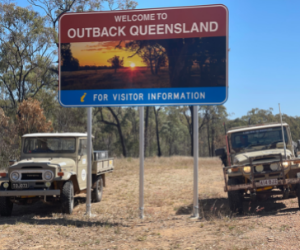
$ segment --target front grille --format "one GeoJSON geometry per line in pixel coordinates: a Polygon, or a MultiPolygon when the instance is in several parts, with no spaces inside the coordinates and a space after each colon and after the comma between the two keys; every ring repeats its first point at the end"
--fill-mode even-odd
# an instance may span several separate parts
{"type": "Polygon", "coordinates": [[[22,173],[21,181],[22,180],[43,180],[42,175],[42,173],[22,173]]]}
{"type": "Polygon", "coordinates": [[[255,179],[260,178],[264,178],[266,176],[263,174],[259,175],[255,175],[255,179]]]}
{"type": "Polygon", "coordinates": [[[269,172],[272,171],[269,164],[265,164],[263,165],[264,169],[265,172],[269,172]]]}
{"type": "Polygon", "coordinates": [[[269,174],[269,177],[280,177],[281,174],[280,173],[277,173],[273,174],[269,174]]]}

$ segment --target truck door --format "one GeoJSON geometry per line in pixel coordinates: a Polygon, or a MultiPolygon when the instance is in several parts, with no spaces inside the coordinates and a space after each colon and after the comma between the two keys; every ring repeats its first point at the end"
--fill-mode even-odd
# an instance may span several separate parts
{"type": "Polygon", "coordinates": [[[81,190],[86,188],[87,169],[87,139],[79,139],[78,163],[77,174],[78,178],[79,186],[81,190]]]}

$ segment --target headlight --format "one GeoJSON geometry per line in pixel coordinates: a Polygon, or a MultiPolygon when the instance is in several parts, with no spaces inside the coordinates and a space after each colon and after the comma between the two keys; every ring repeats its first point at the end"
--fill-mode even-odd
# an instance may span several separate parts
{"type": "Polygon", "coordinates": [[[277,163],[272,163],[270,166],[271,170],[274,171],[278,170],[279,168],[279,164],[277,163]]]}
{"type": "Polygon", "coordinates": [[[264,169],[263,165],[259,165],[255,166],[255,168],[256,172],[262,172],[264,169]]]}
{"type": "Polygon", "coordinates": [[[10,178],[14,181],[17,181],[18,180],[20,175],[19,174],[18,172],[12,172],[10,176],[12,177],[10,178]]]}
{"type": "Polygon", "coordinates": [[[244,172],[246,173],[250,173],[251,171],[251,167],[249,166],[245,166],[243,169],[244,172]]]}
{"type": "Polygon", "coordinates": [[[53,173],[50,171],[46,171],[44,174],[44,179],[47,180],[51,180],[53,176],[53,173]]]}
{"type": "Polygon", "coordinates": [[[285,169],[286,168],[290,166],[290,162],[284,161],[283,163],[282,161],[282,165],[285,169]]]}
{"type": "Polygon", "coordinates": [[[6,190],[9,186],[9,183],[7,182],[6,181],[3,185],[3,186],[6,190]]]}

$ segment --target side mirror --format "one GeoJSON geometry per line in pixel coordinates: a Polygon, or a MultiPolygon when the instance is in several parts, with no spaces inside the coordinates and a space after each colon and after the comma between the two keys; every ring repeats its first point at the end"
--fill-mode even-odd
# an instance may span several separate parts
{"type": "Polygon", "coordinates": [[[224,147],[225,148],[220,148],[215,150],[215,155],[220,157],[221,160],[223,165],[226,167],[228,165],[227,158],[226,148],[224,147]]]}
{"type": "Polygon", "coordinates": [[[225,155],[226,155],[226,151],[225,148],[220,148],[215,150],[215,155],[221,157],[225,155]]]}

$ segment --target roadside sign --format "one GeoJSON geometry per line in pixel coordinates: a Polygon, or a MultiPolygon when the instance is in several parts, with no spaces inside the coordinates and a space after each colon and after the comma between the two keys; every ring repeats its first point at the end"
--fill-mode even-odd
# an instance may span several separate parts
{"type": "Polygon", "coordinates": [[[223,104],[228,98],[228,9],[223,5],[204,6],[116,11],[73,13],[66,13],[60,18],[59,25],[59,66],[59,100],[62,106],[67,107],[128,106],[173,105],[196,105],[223,104]]]}

